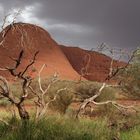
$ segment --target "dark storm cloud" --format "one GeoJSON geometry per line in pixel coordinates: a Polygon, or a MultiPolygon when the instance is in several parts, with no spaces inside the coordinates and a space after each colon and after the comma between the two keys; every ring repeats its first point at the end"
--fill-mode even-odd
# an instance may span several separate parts
{"type": "MultiPolygon", "coordinates": [[[[133,49],[137,47],[140,43],[140,0],[0,0],[0,4],[7,10],[14,8],[26,8],[31,5],[34,9],[30,10],[31,9],[25,9],[28,11],[24,15],[26,19],[32,17],[32,22],[37,21],[43,26],[48,29],[48,30],[60,43],[64,43],[68,45],[73,45],[80,46],[86,48],[91,48],[98,45],[103,42],[105,42],[111,46],[116,47],[122,48],[133,49]],[[28,12],[31,12],[28,16],[28,12]]],[[[29,21],[31,20],[26,20],[29,21]]]]}

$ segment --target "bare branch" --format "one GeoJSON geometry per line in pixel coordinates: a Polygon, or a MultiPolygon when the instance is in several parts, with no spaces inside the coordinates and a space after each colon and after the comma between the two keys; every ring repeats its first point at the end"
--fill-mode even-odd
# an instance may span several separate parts
{"type": "Polygon", "coordinates": [[[32,80],[30,76],[24,76],[24,75],[30,66],[31,66],[35,63],[36,57],[38,53],[38,50],[34,55],[33,60],[27,65],[23,71],[17,72],[16,71],[19,66],[20,66],[23,56],[24,51],[22,49],[21,52],[19,54],[17,59],[13,58],[11,58],[15,63],[14,67],[11,68],[7,67],[4,69],[0,69],[1,70],[5,70],[9,71],[12,76],[17,77],[17,78],[22,80],[23,81],[22,86],[22,91],[23,91],[21,96],[20,97],[18,102],[17,102],[12,98],[8,83],[8,82],[5,78],[1,77],[0,76],[0,80],[3,84],[4,85],[0,85],[1,92],[0,92],[4,97],[8,98],[8,100],[18,108],[19,114],[22,120],[23,119],[29,119],[29,115],[27,111],[26,111],[24,106],[23,104],[24,100],[28,97],[28,90],[32,80]]]}
{"type": "Polygon", "coordinates": [[[0,76],[0,80],[3,84],[4,85],[0,85],[1,90],[0,93],[3,97],[7,98],[12,104],[16,104],[16,102],[12,97],[12,95],[10,91],[8,82],[4,77],[0,76]]]}
{"type": "Polygon", "coordinates": [[[39,51],[35,52],[33,59],[34,60],[30,60],[32,61],[27,65],[25,69],[21,74],[21,76],[23,76],[29,68],[31,66],[35,63],[36,59],[37,54],[38,56],[39,51]]]}
{"type": "Polygon", "coordinates": [[[12,27],[14,28],[14,26],[13,26],[16,21],[17,17],[20,15],[21,11],[22,10],[18,10],[18,11],[12,14],[11,13],[6,15],[3,20],[3,24],[1,26],[1,33],[2,37],[1,35],[2,39],[0,41],[0,46],[4,47],[4,44],[3,44],[5,40],[5,38],[7,34],[12,27]],[[11,16],[13,15],[13,19],[11,23],[10,23],[6,20],[11,16]],[[9,25],[9,26],[6,30],[5,27],[7,26],[9,25]]]}
{"type": "Polygon", "coordinates": [[[57,76],[58,75],[54,74],[50,81],[45,89],[43,89],[41,79],[41,73],[45,67],[46,65],[47,64],[43,64],[41,68],[38,72],[38,83],[40,92],[35,92],[31,86],[29,86],[29,87],[32,92],[37,98],[36,102],[35,100],[36,110],[36,120],[38,120],[45,115],[48,107],[50,103],[54,101],[56,98],[56,96],[54,96],[54,98],[52,100],[48,101],[45,100],[45,95],[47,95],[49,88],[50,90],[51,85],[55,83],[57,80],[58,82],[57,76]]]}
{"type": "Polygon", "coordinates": [[[86,53],[84,57],[83,64],[83,68],[82,66],[80,73],[81,71],[79,81],[77,82],[81,82],[82,78],[87,75],[88,75],[88,69],[90,64],[91,58],[90,54],[88,53],[86,53]]]}
{"type": "MultiPolygon", "coordinates": [[[[109,72],[107,76],[107,77],[102,85],[99,89],[97,93],[91,97],[88,98],[84,100],[80,106],[76,116],[77,119],[79,113],[80,113],[81,110],[84,110],[89,103],[92,103],[96,105],[103,105],[111,103],[114,106],[118,109],[121,110],[122,108],[125,109],[133,108],[134,110],[136,109],[132,106],[124,106],[119,104],[114,101],[109,101],[97,103],[95,100],[95,99],[101,95],[104,88],[109,87],[119,87],[119,85],[107,85],[107,83],[106,82],[110,80],[117,75],[120,71],[121,70],[125,70],[129,65],[132,59],[134,58],[136,51],[134,51],[126,64],[126,65],[120,68],[118,68],[114,71],[113,67],[114,59],[114,53],[112,49],[111,48],[110,52],[112,56],[111,62],[110,63],[109,72]]],[[[103,47],[104,49],[104,44],[103,47]]]]}
{"type": "Polygon", "coordinates": [[[3,20],[3,23],[1,27],[2,31],[4,29],[6,22],[7,24],[7,18],[12,14],[9,14],[5,16],[3,20]]]}
{"type": "Polygon", "coordinates": [[[39,87],[41,92],[44,93],[44,91],[42,87],[41,80],[41,73],[46,65],[47,64],[43,64],[43,65],[39,71],[38,76],[39,76],[38,81],[39,87]]]}

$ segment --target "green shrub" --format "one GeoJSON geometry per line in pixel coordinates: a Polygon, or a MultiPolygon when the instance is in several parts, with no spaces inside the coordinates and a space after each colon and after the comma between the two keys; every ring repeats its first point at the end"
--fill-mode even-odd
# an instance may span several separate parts
{"type": "Polygon", "coordinates": [[[77,93],[78,93],[76,98],[78,98],[82,100],[87,99],[85,98],[93,97],[91,96],[95,95],[99,88],[99,84],[98,83],[88,82],[84,82],[79,84],[78,84],[75,89],[77,93]]]}
{"type": "Polygon", "coordinates": [[[67,90],[63,90],[58,93],[55,101],[51,103],[50,107],[54,110],[55,110],[61,113],[61,114],[65,114],[67,109],[68,109],[69,106],[72,102],[73,97],[73,93],[70,92],[72,91],[67,90]]]}
{"type": "MultiPolygon", "coordinates": [[[[76,91],[78,94],[77,98],[81,98],[79,99],[83,100],[90,97],[94,96],[99,90],[99,89],[102,85],[102,84],[95,82],[85,82],[80,84],[76,87],[76,91]]],[[[107,88],[105,88],[102,92],[101,94],[98,98],[97,97],[95,101],[100,102],[102,101],[113,100],[115,99],[115,89],[114,89],[110,87],[107,88]]]]}
{"type": "Polygon", "coordinates": [[[115,100],[116,90],[115,89],[111,87],[106,87],[108,88],[104,88],[101,94],[96,100],[97,102],[101,102],[111,100],[115,100]]]}

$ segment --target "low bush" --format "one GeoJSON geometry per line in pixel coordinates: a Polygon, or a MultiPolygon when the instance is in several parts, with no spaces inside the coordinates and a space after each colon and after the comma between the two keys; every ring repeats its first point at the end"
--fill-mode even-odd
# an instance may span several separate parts
{"type": "Polygon", "coordinates": [[[67,109],[68,109],[69,105],[72,103],[73,97],[73,93],[71,91],[67,90],[63,90],[59,92],[56,97],[56,100],[54,101],[50,104],[50,108],[56,111],[57,111],[62,114],[65,114],[67,109]]]}
{"type": "MultiPolygon", "coordinates": [[[[78,95],[77,99],[78,97],[82,100],[83,100],[90,97],[94,96],[99,90],[99,89],[102,85],[102,84],[95,82],[84,82],[80,84],[75,88],[77,89],[75,89],[78,94],[78,95]]],[[[115,99],[115,89],[114,89],[110,87],[107,88],[105,88],[102,92],[101,94],[98,98],[97,97],[95,101],[100,102],[102,101],[113,100],[115,99]]]]}

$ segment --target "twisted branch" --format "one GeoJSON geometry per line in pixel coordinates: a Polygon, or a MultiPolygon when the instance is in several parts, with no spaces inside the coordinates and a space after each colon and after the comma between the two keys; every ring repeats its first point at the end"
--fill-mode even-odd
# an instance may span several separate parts
{"type": "Polygon", "coordinates": [[[7,70],[13,77],[17,77],[17,78],[22,80],[23,81],[22,84],[22,91],[23,91],[21,96],[20,97],[18,102],[14,100],[12,93],[10,91],[8,82],[4,77],[0,76],[0,80],[3,84],[4,85],[0,85],[0,90],[1,88],[0,94],[6,98],[8,98],[8,100],[18,108],[19,114],[22,120],[23,119],[29,119],[29,115],[27,111],[26,111],[24,106],[23,104],[24,100],[28,97],[28,89],[31,83],[32,79],[31,77],[27,75],[27,77],[25,74],[30,67],[35,63],[37,54],[39,53],[38,51],[35,53],[33,58],[30,63],[26,66],[24,70],[19,72],[16,71],[17,69],[20,65],[23,57],[24,52],[22,49],[19,54],[17,60],[16,58],[12,58],[10,57],[15,63],[16,64],[12,67],[1,68],[0,70],[5,70],[3,71],[7,70]]]}

